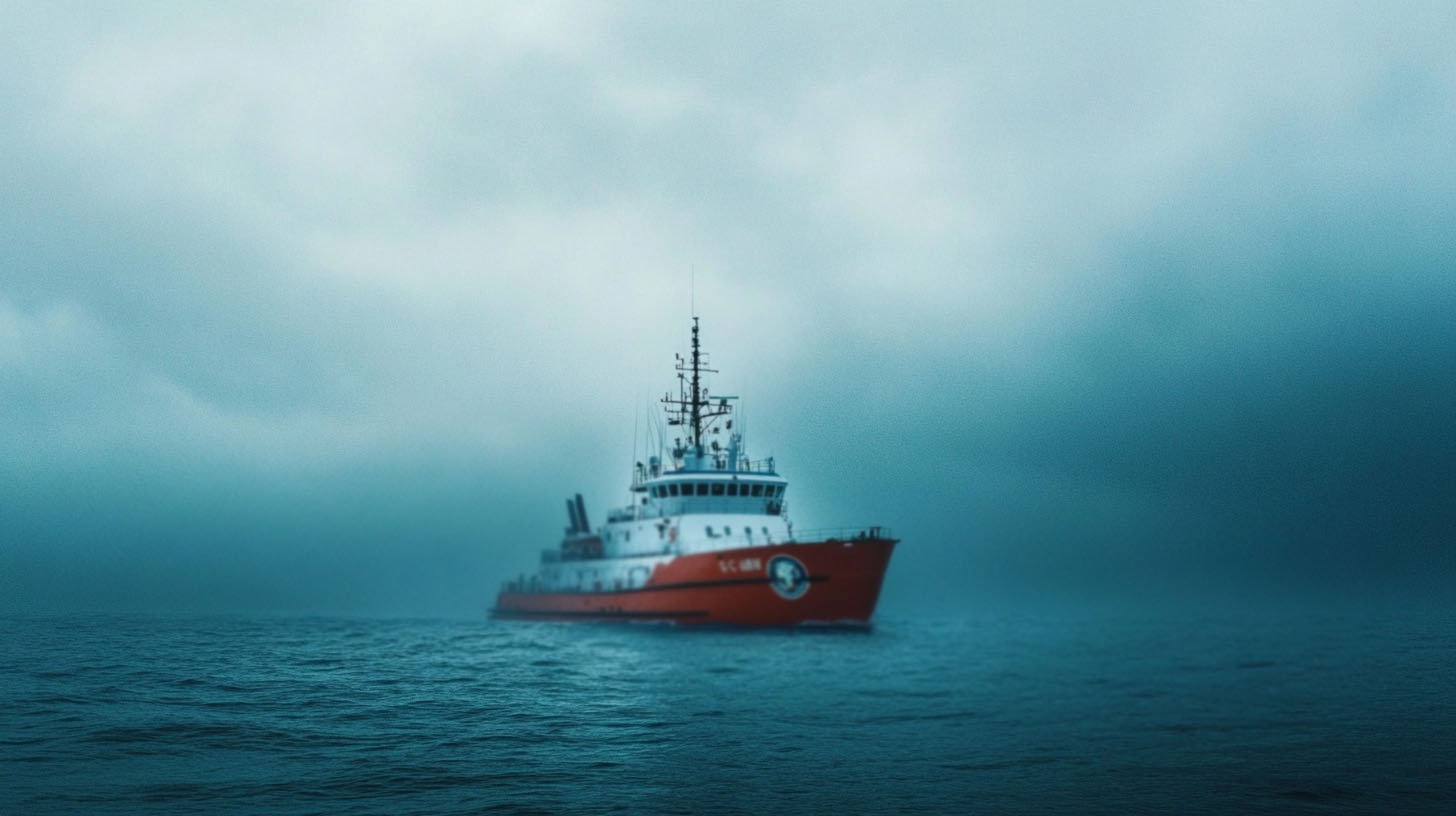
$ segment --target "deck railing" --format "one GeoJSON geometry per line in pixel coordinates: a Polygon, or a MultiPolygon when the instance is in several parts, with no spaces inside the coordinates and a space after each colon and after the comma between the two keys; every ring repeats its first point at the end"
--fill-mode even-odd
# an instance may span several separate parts
{"type": "Polygon", "coordinates": [[[638,490],[648,482],[658,480],[664,477],[681,476],[691,476],[697,474],[760,474],[777,476],[774,458],[770,457],[762,460],[740,460],[735,468],[725,461],[719,466],[691,469],[650,472],[644,469],[634,468],[631,481],[631,489],[638,490]]]}
{"type": "Polygon", "coordinates": [[[690,497],[671,497],[660,499],[653,505],[636,505],[631,507],[614,509],[608,512],[608,522],[635,521],[698,514],[717,514],[763,516],[777,516],[787,513],[787,499],[767,499],[760,497],[694,496],[690,497]]]}
{"type": "Polygon", "coordinates": [[[893,533],[888,527],[878,526],[860,526],[856,527],[838,527],[801,530],[796,529],[792,531],[791,543],[803,543],[834,540],[845,541],[883,539],[894,539],[893,533]]]}
{"type": "MultiPolygon", "coordinates": [[[[777,543],[785,545],[807,544],[825,541],[840,541],[847,542],[873,540],[896,540],[892,530],[887,527],[875,525],[861,526],[818,528],[803,530],[792,530],[789,540],[777,543]]],[[[543,561],[552,563],[600,560],[602,555],[565,559],[555,550],[547,550],[542,553],[543,561]]],[[[503,591],[522,591],[535,585],[536,581],[535,577],[528,579],[523,575],[519,580],[507,581],[502,584],[503,591]]],[[[661,553],[665,555],[674,551],[674,545],[668,543],[663,546],[661,553]]],[[[771,545],[774,543],[765,540],[764,544],[771,545]]],[[[649,555],[653,553],[639,553],[636,555],[649,555]]]]}

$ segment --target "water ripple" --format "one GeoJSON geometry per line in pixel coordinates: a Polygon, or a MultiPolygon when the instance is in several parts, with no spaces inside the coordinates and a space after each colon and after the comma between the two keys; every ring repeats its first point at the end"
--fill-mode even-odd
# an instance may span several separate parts
{"type": "Polygon", "coordinates": [[[947,813],[1211,812],[1444,813],[1456,794],[1456,707],[1448,687],[1456,671],[1456,641],[1447,625],[1358,626],[1336,619],[1315,622],[1137,621],[886,621],[875,632],[696,632],[657,627],[325,619],[170,619],[84,617],[0,620],[0,685],[8,696],[0,711],[0,813],[588,813],[947,813]]]}

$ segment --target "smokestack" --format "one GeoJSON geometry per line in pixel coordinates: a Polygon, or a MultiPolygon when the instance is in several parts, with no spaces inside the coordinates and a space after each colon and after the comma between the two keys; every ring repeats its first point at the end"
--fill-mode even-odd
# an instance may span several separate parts
{"type": "Polygon", "coordinates": [[[576,507],[571,498],[566,499],[566,506],[568,513],[568,517],[570,521],[570,527],[566,530],[567,535],[573,535],[581,531],[576,514],[576,507]]]}
{"type": "Polygon", "coordinates": [[[589,533],[591,529],[586,514],[582,497],[580,493],[576,493],[575,498],[576,516],[580,523],[580,530],[584,533],[589,533]]]}

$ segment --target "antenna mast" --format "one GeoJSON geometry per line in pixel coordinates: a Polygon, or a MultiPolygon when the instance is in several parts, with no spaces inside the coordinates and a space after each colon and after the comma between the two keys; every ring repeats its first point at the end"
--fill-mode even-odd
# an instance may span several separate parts
{"type": "Polygon", "coordinates": [[[700,387],[700,347],[698,317],[694,316],[691,340],[692,366],[692,381],[691,385],[692,393],[691,411],[692,431],[692,443],[696,448],[697,455],[702,456],[701,422],[702,394],[700,387]]]}
{"type": "MultiPolygon", "coordinates": [[[[691,358],[685,361],[679,354],[675,365],[680,384],[678,399],[673,399],[669,393],[660,400],[668,407],[669,425],[689,425],[691,430],[686,443],[692,447],[694,455],[701,458],[704,454],[704,432],[711,428],[713,419],[729,415],[732,409],[728,401],[737,397],[718,397],[718,404],[714,405],[703,380],[702,374],[717,373],[714,369],[708,368],[707,354],[701,350],[699,319],[694,316],[691,338],[691,358]]],[[[675,449],[675,456],[687,452],[675,449]]]]}

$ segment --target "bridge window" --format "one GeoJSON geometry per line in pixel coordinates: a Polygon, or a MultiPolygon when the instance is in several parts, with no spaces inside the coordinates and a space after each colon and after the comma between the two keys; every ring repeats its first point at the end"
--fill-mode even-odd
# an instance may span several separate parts
{"type": "Polygon", "coordinates": [[[667,487],[670,496],[678,496],[678,485],[675,483],[670,483],[667,487]]]}
{"type": "Polygon", "coordinates": [[[709,495],[709,485],[706,483],[698,483],[696,494],[700,496],[705,496],[709,495]]]}
{"type": "Polygon", "coordinates": [[[737,483],[730,483],[727,487],[727,495],[732,496],[738,496],[738,487],[739,487],[737,483]]]}
{"type": "Polygon", "coordinates": [[[725,489],[724,484],[720,482],[712,483],[712,495],[717,496],[724,495],[725,489]]]}
{"type": "Polygon", "coordinates": [[[752,497],[758,497],[762,496],[763,492],[763,484],[759,483],[752,484],[752,497]]]}

